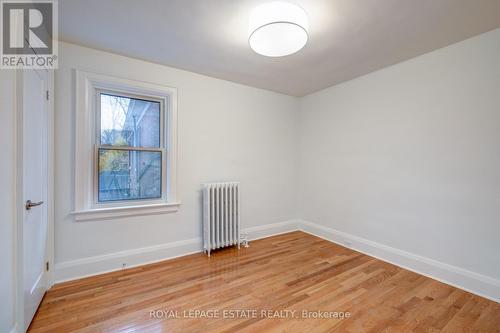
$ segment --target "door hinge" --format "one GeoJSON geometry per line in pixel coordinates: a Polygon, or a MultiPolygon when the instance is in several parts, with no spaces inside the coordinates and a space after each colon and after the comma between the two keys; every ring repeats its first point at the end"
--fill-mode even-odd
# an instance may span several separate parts
{"type": "Polygon", "coordinates": [[[49,271],[50,265],[49,267],[49,262],[46,262],[46,271],[49,271]]]}
{"type": "Polygon", "coordinates": [[[49,100],[49,92],[47,89],[46,94],[46,99],[49,100]]]}

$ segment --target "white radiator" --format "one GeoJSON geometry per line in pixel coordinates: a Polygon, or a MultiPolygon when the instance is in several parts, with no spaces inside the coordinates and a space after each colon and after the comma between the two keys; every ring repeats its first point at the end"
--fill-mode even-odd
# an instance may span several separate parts
{"type": "Polygon", "coordinates": [[[238,182],[225,182],[223,183],[209,183],[203,185],[203,212],[204,234],[204,249],[210,257],[211,250],[236,245],[240,248],[240,191],[238,182]]]}

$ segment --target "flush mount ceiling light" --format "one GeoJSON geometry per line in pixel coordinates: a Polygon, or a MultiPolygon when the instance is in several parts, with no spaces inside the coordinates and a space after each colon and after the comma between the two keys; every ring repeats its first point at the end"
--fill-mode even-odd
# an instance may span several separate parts
{"type": "Polygon", "coordinates": [[[265,56],[274,57],[286,56],[295,53],[304,47],[308,39],[308,31],[309,27],[307,14],[301,7],[287,2],[269,2],[261,5],[255,8],[250,17],[249,26],[249,43],[251,48],[257,53],[265,56]]]}

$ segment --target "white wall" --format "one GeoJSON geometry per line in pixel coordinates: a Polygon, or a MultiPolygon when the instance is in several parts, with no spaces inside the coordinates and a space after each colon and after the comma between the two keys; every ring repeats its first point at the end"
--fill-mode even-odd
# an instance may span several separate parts
{"type": "MultiPolygon", "coordinates": [[[[60,67],[56,72],[55,82],[56,96],[55,125],[56,156],[55,167],[55,261],[60,270],[74,270],[59,275],[60,279],[72,277],[79,264],[96,261],[101,256],[115,253],[120,256],[128,254],[123,252],[178,241],[200,238],[202,225],[200,184],[207,181],[236,180],[242,183],[242,223],[245,228],[289,220],[296,217],[296,118],[299,104],[296,98],[249,87],[155,64],[61,42],[59,58],[60,67]],[[74,93],[74,68],[108,75],[170,86],[178,89],[179,138],[178,157],[178,198],[182,203],[179,211],[171,214],[86,222],[75,222],[70,213],[73,209],[74,93]]],[[[98,269],[112,268],[105,265],[98,269]]],[[[82,274],[93,272],[86,270],[82,274]]]]}
{"type": "Polygon", "coordinates": [[[496,279],[500,278],[500,29],[499,29],[302,98],[299,118],[300,134],[300,216],[304,219],[330,228],[496,279]]]}
{"type": "MultiPolygon", "coordinates": [[[[342,232],[386,245],[499,280],[500,226],[500,63],[500,29],[308,96],[298,99],[141,61],[64,43],[60,44],[60,68],[56,73],[56,215],[56,266],[74,268],[106,255],[120,253],[119,261],[136,249],[201,237],[200,183],[215,180],[241,180],[243,189],[243,222],[246,227],[262,226],[299,217],[342,232]],[[179,198],[183,203],[179,212],[173,214],[91,222],[74,222],[70,214],[73,204],[74,68],[177,87],[179,96],[179,198]]],[[[14,229],[15,149],[14,72],[2,70],[0,74],[0,136],[4,158],[0,159],[0,309],[0,332],[9,332],[15,323],[14,229]]]]}
{"type": "Polygon", "coordinates": [[[15,157],[15,111],[14,107],[15,93],[14,71],[10,70],[0,70],[0,99],[1,103],[0,114],[0,122],[1,126],[0,135],[0,141],[2,144],[2,158],[0,158],[0,268],[0,332],[10,332],[14,325],[15,319],[15,290],[14,257],[14,216],[15,212],[14,201],[15,157]]]}

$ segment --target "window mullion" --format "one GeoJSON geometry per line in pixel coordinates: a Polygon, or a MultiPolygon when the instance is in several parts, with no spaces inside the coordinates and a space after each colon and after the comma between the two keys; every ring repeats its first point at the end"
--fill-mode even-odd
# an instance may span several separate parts
{"type": "Polygon", "coordinates": [[[98,150],[99,149],[108,150],[118,150],[137,151],[141,151],[160,152],[165,152],[165,148],[147,147],[141,147],[123,146],[119,146],[101,145],[97,145],[98,150]]]}

